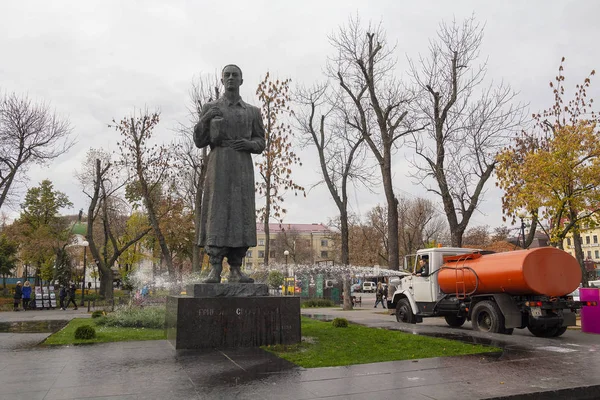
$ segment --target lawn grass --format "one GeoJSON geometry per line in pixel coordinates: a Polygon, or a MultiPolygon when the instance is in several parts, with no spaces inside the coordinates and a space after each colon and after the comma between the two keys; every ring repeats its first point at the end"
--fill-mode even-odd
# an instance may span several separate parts
{"type": "Polygon", "coordinates": [[[264,349],[273,353],[282,358],[302,367],[309,368],[352,365],[378,362],[473,354],[499,351],[501,349],[489,346],[468,344],[462,342],[445,339],[410,334],[399,331],[365,327],[359,325],[351,324],[346,328],[334,328],[331,322],[317,321],[302,316],[302,332],[303,340],[300,344],[288,346],[263,346],[264,349]]]}
{"type": "Polygon", "coordinates": [[[111,327],[105,326],[98,326],[93,319],[85,318],[77,318],[70,321],[68,325],[61,330],[48,337],[41,345],[58,345],[81,344],[86,344],[110,342],[125,341],[150,340],[159,340],[166,339],[165,329],[133,328],[111,327]],[[76,329],[83,325],[92,325],[96,330],[96,337],[88,340],[83,340],[75,339],[74,334],[76,329]]]}

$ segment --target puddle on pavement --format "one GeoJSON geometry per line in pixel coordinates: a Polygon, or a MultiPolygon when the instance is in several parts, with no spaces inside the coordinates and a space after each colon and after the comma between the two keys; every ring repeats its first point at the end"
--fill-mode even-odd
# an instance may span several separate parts
{"type": "Polygon", "coordinates": [[[7,322],[0,322],[0,332],[5,333],[53,333],[58,331],[68,324],[68,321],[60,320],[52,320],[50,321],[29,321],[7,322]]]}

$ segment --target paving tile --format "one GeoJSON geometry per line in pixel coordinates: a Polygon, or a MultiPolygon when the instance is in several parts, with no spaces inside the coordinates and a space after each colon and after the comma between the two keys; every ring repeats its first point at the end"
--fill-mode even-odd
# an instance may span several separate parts
{"type": "MultiPolygon", "coordinates": [[[[23,389],[15,393],[5,393],[2,386],[0,384],[0,400],[40,400],[44,399],[45,395],[47,394],[47,390],[41,391],[29,391],[27,387],[25,392],[23,389]]],[[[23,387],[28,385],[22,385],[23,387]]]]}

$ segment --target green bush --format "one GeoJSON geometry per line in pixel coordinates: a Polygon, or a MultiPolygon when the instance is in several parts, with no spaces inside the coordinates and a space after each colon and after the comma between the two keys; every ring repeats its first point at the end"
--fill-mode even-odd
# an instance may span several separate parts
{"type": "Polygon", "coordinates": [[[83,340],[92,339],[96,337],[96,330],[90,325],[82,325],[75,330],[75,339],[78,339],[83,340]]]}
{"type": "Polygon", "coordinates": [[[84,301],[87,302],[88,300],[92,302],[95,301],[102,300],[104,299],[102,296],[98,295],[91,293],[93,294],[88,294],[84,295],[84,301]]]}
{"type": "Polygon", "coordinates": [[[337,328],[344,328],[348,327],[348,320],[344,318],[335,318],[332,322],[333,326],[337,328]]]}
{"type": "Polygon", "coordinates": [[[94,311],[91,316],[93,318],[98,318],[103,316],[106,314],[102,311],[99,310],[95,311],[94,311]]]}
{"type": "Polygon", "coordinates": [[[143,328],[163,329],[165,321],[165,307],[163,307],[123,308],[118,310],[105,316],[98,318],[96,324],[101,326],[120,327],[143,328]]]}
{"type": "Polygon", "coordinates": [[[283,283],[284,282],[284,278],[283,274],[279,271],[275,270],[271,270],[269,273],[267,280],[268,286],[274,289],[276,289],[280,287],[283,283]]]}
{"type": "Polygon", "coordinates": [[[335,304],[332,300],[319,298],[317,299],[312,299],[306,300],[300,305],[304,308],[321,307],[333,307],[336,305],[335,304]]]}

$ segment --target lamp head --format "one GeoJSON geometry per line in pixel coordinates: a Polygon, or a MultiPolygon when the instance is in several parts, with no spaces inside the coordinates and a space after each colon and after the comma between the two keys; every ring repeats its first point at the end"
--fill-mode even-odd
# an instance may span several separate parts
{"type": "Polygon", "coordinates": [[[290,254],[288,250],[285,250],[284,252],[284,256],[288,256],[290,254]]]}

